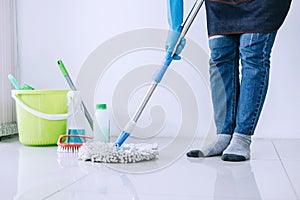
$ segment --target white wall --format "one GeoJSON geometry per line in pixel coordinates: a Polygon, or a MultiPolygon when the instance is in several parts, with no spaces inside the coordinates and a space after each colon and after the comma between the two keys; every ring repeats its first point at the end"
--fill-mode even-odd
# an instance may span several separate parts
{"type": "MultiPolygon", "coordinates": [[[[18,0],[17,4],[19,63],[21,78],[20,82],[29,84],[40,89],[68,88],[56,64],[57,59],[62,59],[66,65],[73,79],[77,77],[81,67],[87,58],[99,45],[118,34],[137,29],[150,28],[167,29],[166,10],[166,2],[161,0],[131,0],[123,1],[87,0],[83,1],[77,0],[28,0],[24,1],[18,0]]],[[[270,87],[265,106],[256,133],[256,137],[287,138],[300,137],[300,131],[297,126],[300,121],[298,114],[300,110],[300,96],[299,89],[300,85],[298,61],[299,52],[297,47],[300,43],[299,13],[300,5],[299,1],[293,1],[291,9],[283,27],[279,32],[273,51],[270,87]]],[[[208,53],[206,34],[205,14],[203,8],[188,36],[208,53]]],[[[191,6],[194,1],[186,1],[186,12],[191,6]]]]}
{"type": "Polygon", "coordinates": [[[273,51],[271,62],[272,67],[271,72],[270,88],[261,122],[258,127],[259,135],[266,137],[277,137],[281,138],[290,137],[300,138],[300,132],[297,124],[300,122],[300,118],[299,114],[300,110],[300,81],[299,77],[300,73],[299,62],[296,60],[299,55],[299,48],[300,40],[299,36],[300,32],[299,20],[300,15],[298,11],[300,7],[300,1],[293,1],[290,12],[283,26],[279,32],[276,41],[273,51]]]}

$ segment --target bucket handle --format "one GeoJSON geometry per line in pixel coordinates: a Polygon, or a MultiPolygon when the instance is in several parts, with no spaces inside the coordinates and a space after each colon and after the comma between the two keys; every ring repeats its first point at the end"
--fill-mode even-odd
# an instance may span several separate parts
{"type": "Polygon", "coordinates": [[[49,120],[64,120],[68,118],[72,115],[72,113],[64,114],[49,114],[37,111],[29,107],[25,104],[14,94],[12,94],[12,97],[16,102],[19,105],[25,110],[30,113],[36,116],[37,117],[49,120]]]}

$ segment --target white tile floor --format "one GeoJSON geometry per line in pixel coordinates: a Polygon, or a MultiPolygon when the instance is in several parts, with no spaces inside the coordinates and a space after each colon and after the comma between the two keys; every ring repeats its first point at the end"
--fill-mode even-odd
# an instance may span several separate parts
{"type": "MultiPolygon", "coordinates": [[[[0,188],[1,194],[0,199],[26,199],[30,200],[41,199],[53,200],[68,199],[72,200],[81,199],[144,199],[148,200],[159,199],[190,200],[202,199],[209,200],[233,200],[237,199],[248,200],[264,199],[269,200],[292,200],[300,198],[300,140],[267,140],[255,139],[252,146],[252,157],[250,161],[239,163],[232,163],[221,161],[219,157],[200,159],[189,159],[183,156],[167,166],[147,173],[128,173],[117,170],[103,164],[80,161],[74,156],[62,156],[56,153],[56,147],[30,147],[20,144],[16,136],[0,141],[0,188]]],[[[161,155],[158,160],[139,163],[139,167],[155,166],[159,160],[169,159],[161,155]]],[[[133,167],[137,164],[126,164],[126,167],[133,167]]]]}

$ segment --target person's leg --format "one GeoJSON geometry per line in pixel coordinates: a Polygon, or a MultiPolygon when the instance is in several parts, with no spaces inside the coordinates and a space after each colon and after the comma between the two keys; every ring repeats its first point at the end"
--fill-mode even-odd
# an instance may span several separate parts
{"type": "Polygon", "coordinates": [[[240,37],[240,56],[242,67],[242,77],[240,87],[240,94],[237,107],[236,120],[236,128],[235,126],[233,137],[229,145],[223,153],[222,159],[226,161],[242,161],[250,159],[250,151],[251,137],[254,133],[264,102],[266,95],[268,86],[270,63],[270,56],[276,33],[264,34],[256,33],[254,34],[242,34],[240,37]]]}
{"type": "Polygon", "coordinates": [[[213,142],[204,146],[201,150],[193,150],[187,153],[187,157],[204,157],[220,155],[228,145],[229,143],[235,127],[236,108],[239,94],[239,52],[238,48],[239,44],[239,35],[221,35],[219,36],[214,36],[209,38],[209,46],[211,51],[210,68],[210,82],[212,99],[214,111],[214,117],[217,130],[217,136],[213,142]]]}

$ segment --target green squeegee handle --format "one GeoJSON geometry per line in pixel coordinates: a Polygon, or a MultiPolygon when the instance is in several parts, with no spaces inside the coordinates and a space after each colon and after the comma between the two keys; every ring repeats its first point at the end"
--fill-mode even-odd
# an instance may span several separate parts
{"type": "Polygon", "coordinates": [[[73,82],[70,77],[68,72],[65,67],[62,61],[61,60],[57,61],[57,62],[61,71],[63,75],[66,79],[70,88],[75,91],[77,91],[77,90],[73,82]]]}
{"type": "MultiPolygon", "coordinates": [[[[60,60],[57,61],[57,62],[61,71],[63,75],[67,81],[69,86],[73,91],[77,91],[77,90],[72,80],[69,75],[69,74],[64,65],[62,61],[60,60]]],[[[93,120],[87,109],[87,108],[84,103],[85,102],[81,101],[81,104],[83,108],[85,116],[89,124],[91,129],[93,130],[93,120]]]]}
{"type": "Polygon", "coordinates": [[[60,60],[59,59],[58,64],[60,69],[64,77],[65,76],[69,76],[68,72],[65,67],[62,61],[60,60]]]}

